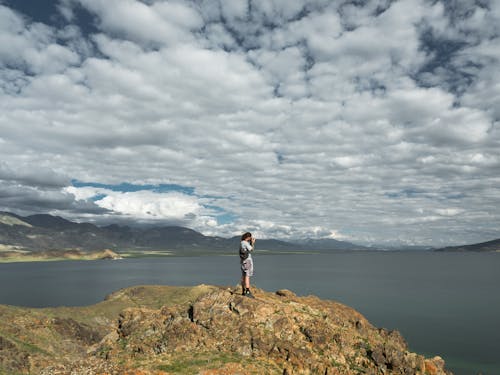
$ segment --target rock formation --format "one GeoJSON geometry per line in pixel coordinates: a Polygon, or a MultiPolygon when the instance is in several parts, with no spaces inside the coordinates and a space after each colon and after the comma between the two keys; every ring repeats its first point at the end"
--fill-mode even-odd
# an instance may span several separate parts
{"type": "MultiPolygon", "coordinates": [[[[58,354],[46,347],[46,353],[26,354],[14,341],[0,337],[0,355],[11,353],[11,360],[0,362],[4,369],[12,366],[20,373],[37,370],[42,374],[278,374],[368,374],[435,375],[448,374],[440,357],[429,359],[409,351],[399,332],[375,328],[358,312],[342,304],[313,297],[299,297],[287,290],[271,293],[260,290],[255,291],[256,299],[240,296],[238,289],[202,285],[194,288],[169,288],[169,300],[161,301],[160,287],[129,288],[113,295],[98,308],[93,309],[94,318],[86,317],[87,324],[71,318],[52,318],[44,322],[54,331],[72,343],[73,349],[66,348],[58,354]],[[122,310],[114,320],[97,316],[96,312],[118,301],[128,307],[122,310]],[[159,288],[147,303],[136,303],[150,292],[148,288],[159,288]],[[19,366],[20,363],[31,363],[31,368],[19,366]],[[99,331],[91,321],[101,324],[99,331]]],[[[28,319],[25,323],[37,325],[28,319]]]]}

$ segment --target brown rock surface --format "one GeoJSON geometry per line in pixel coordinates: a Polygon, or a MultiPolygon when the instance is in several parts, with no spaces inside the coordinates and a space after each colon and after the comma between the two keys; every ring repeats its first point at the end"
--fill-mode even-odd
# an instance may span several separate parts
{"type": "MultiPolygon", "coordinates": [[[[65,374],[309,374],[366,374],[437,375],[448,374],[440,357],[429,359],[409,351],[399,332],[375,328],[358,312],[342,304],[313,297],[299,297],[286,289],[273,293],[255,290],[256,299],[241,296],[236,289],[208,286],[199,286],[192,288],[168,288],[168,297],[162,300],[162,287],[141,287],[125,289],[112,295],[95,311],[103,311],[102,306],[123,301],[123,308],[115,320],[96,316],[83,322],[76,313],[69,317],[43,317],[25,313],[22,327],[17,333],[23,335],[23,327],[30,326],[37,340],[51,336],[57,341],[46,344],[39,352],[28,352],[16,341],[4,336],[0,328],[0,354],[11,353],[13,360],[0,362],[4,369],[13,367],[18,373],[65,374]],[[125,303],[132,300],[144,303],[125,303]],[[66,341],[64,347],[57,340],[66,341]]],[[[12,324],[10,334],[14,334],[12,324]]]]}
{"type": "MultiPolygon", "coordinates": [[[[221,288],[214,288],[188,306],[164,307],[160,309],[130,308],[123,311],[118,321],[115,334],[109,339],[103,341],[95,353],[106,351],[105,357],[113,363],[132,358],[140,362],[168,369],[170,364],[179,362],[179,358],[189,358],[190,353],[210,353],[216,356],[226,355],[229,362],[217,369],[202,368],[210,366],[210,361],[199,363],[194,372],[203,370],[209,373],[224,373],[223,367],[243,365],[242,373],[311,374],[425,374],[426,368],[437,374],[445,374],[444,363],[436,359],[428,359],[409,352],[406,343],[398,332],[376,329],[360,314],[347,306],[331,301],[323,301],[315,297],[298,297],[289,291],[279,291],[275,294],[257,290],[255,299],[240,296],[237,291],[221,288]]],[[[190,366],[187,359],[186,367],[190,366]]]]}

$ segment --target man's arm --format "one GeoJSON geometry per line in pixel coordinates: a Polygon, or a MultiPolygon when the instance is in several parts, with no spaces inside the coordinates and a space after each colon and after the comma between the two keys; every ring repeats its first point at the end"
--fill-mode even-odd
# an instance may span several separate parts
{"type": "Polygon", "coordinates": [[[253,246],[249,244],[249,243],[245,241],[244,244],[245,250],[249,251],[247,252],[252,252],[253,250],[253,246]]]}

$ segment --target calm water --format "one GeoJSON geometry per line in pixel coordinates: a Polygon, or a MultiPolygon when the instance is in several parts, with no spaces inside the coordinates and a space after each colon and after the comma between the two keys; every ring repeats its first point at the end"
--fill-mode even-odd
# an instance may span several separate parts
{"type": "MultiPolygon", "coordinates": [[[[271,291],[286,287],[300,295],[314,294],[322,298],[340,301],[360,311],[376,326],[400,330],[408,342],[411,349],[428,356],[441,355],[456,375],[474,375],[480,372],[484,375],[500,375],[500,354],[498,347],[500,340],[500,254],[429,253],[425,252],[356,252],[346,253],[303,255],[255,255],[256,274],[253,280],[258,287],[271,291]]],[[[101,301],[107,294],[124,287],[141,284],[194,285],[201,284],[234,285],[239,282],[238,257],[200,257],[144,258],[115,261],[30,263],[0,264],[0,304],[40,307],[45,306],[74,306],[91,304],[101,301]]]]}

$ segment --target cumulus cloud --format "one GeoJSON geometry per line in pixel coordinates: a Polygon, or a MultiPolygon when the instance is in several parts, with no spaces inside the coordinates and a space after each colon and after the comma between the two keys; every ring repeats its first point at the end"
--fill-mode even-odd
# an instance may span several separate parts
{"type": "Polygon", "coordinates": [[[54,73],[59,72],[68,66],[79,63],[80,59],[79,55],[70,49],[57,43],[55,30],[44,24],[38,23],[30,23],[7,7],[0,4],[0,66],[6,68],[11,67],[24,69],[31,73],[39,74],[42,73],[54,73]]]}
{"type": "Polygon", "coordinates": [[[203,25],[201,17],[194,8],[187,4],[170,2],[155,2],[151,5],[135,0],[74,0],[96,16],[100,28],[117,36],[144,43],[148,46],[155,45],[176,44],[188,41],[193,38],[188,31],[198,29],[203,25]]]}
{"type": "Polygon", "coordinates": [[[204,206],[201,199],[195,195],[174,191],[159,192],[152,187],[144,186],[135,186],[131,192],[118,187],[72,186],[63,187],[61,193],[71,197],[80,204],[94,205],[102,209],[100,222],[113,222],[142,224],[171,225],[181,225],[200,230],[210,229],[218,225],[216,217],[219,213],[213,208],[204,206]]]}
{"type": "Polygon", "coordinates": [[[331,237],[365,243],[402,243],[445,244],[479,241],[498,237],[500,192],[498,188],[500,96],[498,65],[500,7],[492,2],[488,8],[459,1],[453,8],[446,2],[397,1],[333,2],[321,0],[221,1],[60,0],[57,7],[64,22],[50,24],[30,19],[12,6],[0,5],[0,207],[17,212],[53,212],[74,219],[101,222],[125,219],[187,225],[208,234],[231,236],[249,228],[265,238],[331,237]],[[193,188],[193,192],[145,189],[130,191],[109,188],[125,182],[137,186],[159,186],[164,183],[193,188]],[[73,185],[72,180],[94,183],[88,186],[73,185]]]}
{"type": "Polygon", "coordinates": [[[78,188],[70,186],[63,189],[63,191],[74,196],[76,200],[87,200],[92,199],[96,205],[118,214],[126,215],[140,220],[144,219],[173,220],[182,220],[187,217],[199,214],[202,208],[195,197],[190,196],[178,193],[167,193],[161,194],[145,190],[133,192],[117,192],[112,190],[86,187],[78,188]]]}

